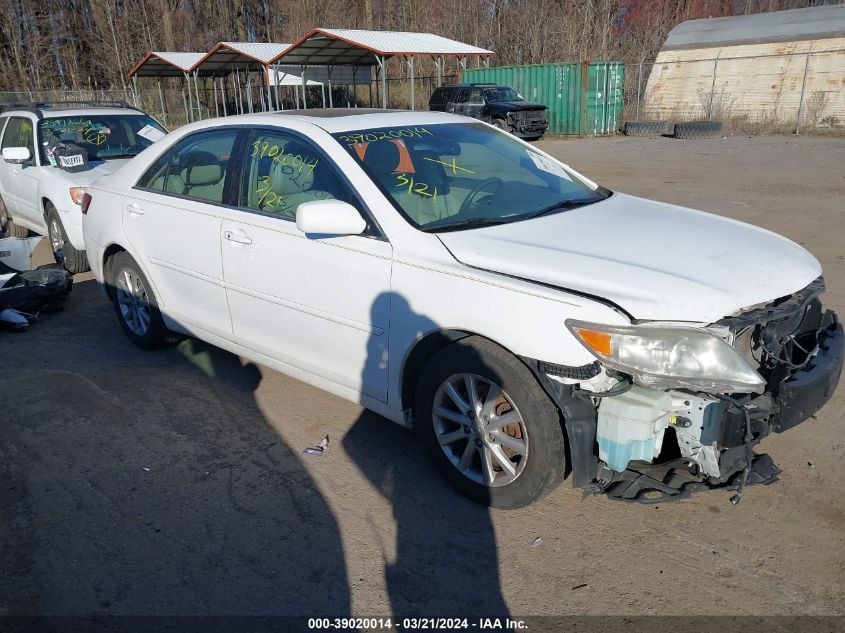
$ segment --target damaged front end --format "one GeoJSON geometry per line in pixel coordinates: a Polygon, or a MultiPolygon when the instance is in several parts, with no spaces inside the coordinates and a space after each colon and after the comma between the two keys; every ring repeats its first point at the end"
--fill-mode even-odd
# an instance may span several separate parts
{"type": "Polygon", "coordinates": [[[593,328],[577,323],[569,327],[600,360],[579,369],[532,361],[532,368],[561,410],[568,434],[573,484],[589,493],[603,493],[620,500],[655,503],[682,498],[695,491],[716,488],[736,489],[732,502],[737,502],[745,484],[773,482],[780,472],[768,455],[756,455],[752,448],[771,432],[783,432],[814,415],[833,394],[842,371],[845,336],[834,312],[823,310],[819,296],[825,289],[821,277],[800,292],[722,320],[698,331],[646,326],[593,328]],[[659,367],[676,373],[671,378],[654,368],[659,367]],[[637,361],[646,353],[652,366],[637,361]]]}

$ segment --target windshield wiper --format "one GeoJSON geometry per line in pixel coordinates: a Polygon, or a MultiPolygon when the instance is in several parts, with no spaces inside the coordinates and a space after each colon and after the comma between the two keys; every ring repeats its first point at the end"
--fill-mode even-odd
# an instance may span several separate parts
{"type": "Polygon", "coordinates": [[[570,210],[595,203],[606,199],[610,195],[609,191],[600,188],[596,191],[603,195],[589,198],[562,200],[547,206],[539,210],[523,216],[519,219],[526,220],[536,218],[562,210],[570,210]]]}
{"type": "Polygon", "coordinates": [[[471,227],[475,228],[505,224],[520,218],[517,217],[512,219],[508,218],[472,218],[445,224],[437,224],[421,227],[423,231],[430,232],[446,232],[471,227]]]}

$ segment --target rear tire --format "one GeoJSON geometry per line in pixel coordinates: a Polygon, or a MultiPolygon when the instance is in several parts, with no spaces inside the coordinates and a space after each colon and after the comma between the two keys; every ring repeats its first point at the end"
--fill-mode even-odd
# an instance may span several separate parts
{"type": "Polygon", "coordinates": [[[148,350],[156,349],[171,340],[172,334],[165,326],[150,284],[134,259],[127,252],[118,252],[107,262],[109,294],[112,298],[117,318],[127,338],[140,348],[148,350]]]}
{"type": "Polygon", "coordinates": [[[674,137],[680,139],[696,139],[719,138],[723,137],[723,130],[722,123],[718,121],[694,121],[690,122],[679,122],[675,124],[674,131],[674,137]]]}
{"type": "Polygon", "coordinates": [[[474,336],[449,345],[431,358],[421,373],[415,400],[415,425],[416,431],[441,475],[462,494],[481,504],[501,508],[519,508],[530,504],[554,489],[563,479],[566,465],[562,427],[558,411],[528,368],[510,353],[488,340],[474,336]]]}
{"type": "Polygon", "coordinates": [[[69,241],[58,213],[53,205],[47,202],[47,220],[48,234],[55,261],[72,274],[82,273],[90,270],[85,251],[77,250],[69,241]]]}

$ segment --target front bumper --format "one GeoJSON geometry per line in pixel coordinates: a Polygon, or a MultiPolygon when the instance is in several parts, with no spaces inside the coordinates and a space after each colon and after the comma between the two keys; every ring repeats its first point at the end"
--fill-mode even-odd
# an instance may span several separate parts
{"type": "Polygon", "coordinates": [[[780,472],[767,455],[755,455],[752,448],[772,432],[783,432],[812,417],[832,396],[839,381],[845,361],[845,331],[832,312],[821,313],[820,303],[803,302],[798,319],[802,324],[784,339],[806,343],[808,339],[817,341],[817,346],[800,365],[787,369],[782,364],[770,372],[766,394],[730,396],[676,391],[664,392],[634,386],[632,393],[598,399],[586,397],[572,381],[564,382],[550,374],[548,363],[531,364],[546,390],[558,405],[564,419],[569,442],[573,484],[586,492],[603,493],[615,499],[654,503],[683,498],[695,491],[717,488],[735,489],[745,483],[772,483],[780,472]],[[636,411],[650,396],[655,399],[655,407],[641,419],[640,430],[631,431],[636,411]],[[641,431],[643,420],[653,423],[653,435],[641,431]],[[625,409],[625,398],[631,399],[632,408],[625,409]],[[659,415],[665,415],[666,423],[660,424],[659,415]],[[616,401],[604,408],[602,403],[616,401]]]}
{"type": "Polygon", "coordinates": [[[832,397],[841,375],[845,356],[845,334],[841,323],[834,323],[831,327],[822,332],[817,353],[806,366],[797,371],[781,383],[774,405],[772,418],[770,422],[771,430],[778,433],[788,430],[813,416],[832,397]]]}

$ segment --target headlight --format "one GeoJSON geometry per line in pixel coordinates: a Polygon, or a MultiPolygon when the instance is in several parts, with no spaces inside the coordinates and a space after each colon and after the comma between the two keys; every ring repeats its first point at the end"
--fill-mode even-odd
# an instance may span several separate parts
{"type": "Polygon", "coordinates": [[[81,205],[83,197],[85,193],[85,189],[82,187],[70,187],[69,192],[70,196],[73,202],[78,205],[81,205]]]}
{"type": "Polygon", "coordinates": [[[692,328],[647,325],[623,326],[604,325],[567,319],[566,325],[579,341],[606,366],[632,375],[638,384],[659,389],[674,388],[686,388],[699,391],[719,393],[749,392],[762,393],[766,387],[762,377],[725,341],[705,331],[692,328]]]}

